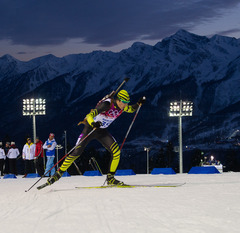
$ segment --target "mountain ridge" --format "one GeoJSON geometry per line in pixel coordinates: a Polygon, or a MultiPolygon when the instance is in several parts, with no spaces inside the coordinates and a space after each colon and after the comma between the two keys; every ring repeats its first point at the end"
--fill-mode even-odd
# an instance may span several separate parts
{"type": "MultiPolygon", "coordinates": [[[[193,138],[207,139],[211,133],[211,126],[206,132],[206,136],[200,137],[201,131],[212,124],[217,135],[230,130],[240,124],[237,109],[233,112],[234,118],[227,114],[220,119],[218,113],[237,105],[240,101],[240,85],[238,81],[240,70],[240,39],[216,35],[209,38],[193,34],[184,30],[180,30],[173,35],[164,39],[153,46],[136,41],[132,46],[117,53],[106,51],[96,51],[86,54],[72,54],[59,58],[52,55],[48,55],[33,59],[27,62],[20,61],[9,55],[0,56],[0,82],[1,88],[0,92],[1,98],[0,103],[4,110],[1,117],[0,126],[2,134],[10,133],[14,137],[19,137],[24,134],[31,134],[31,123],[26,127],[20,126],[15,132],[13,124],[15,128],[19,120],[23,125],[30,121],[21,116],[21,99],[29,97],[41,97],[47,99],[47,116],[39,117],[40,135],[49,130],[55,131],[60,134],[66,127],[75,138],[78,133],[74,125],[106,94],[112,91],[126,77],[130,77],[130,81],[123,87],[129,91],[134,104],[141,95],[146,95],[148,100],[146,104],[141,111],[139,118],[146,122],[142,133],[138,128],[133,136],[149,138],[145,135],[151,133],[152,137],[160,137],[164,133],[170,139],[176,140],[176,130],[172,130],[174,124],[177,128],[176,122],[168,117],[169,102],[173,100],[188,99],[194,102],[194,117],[187,119],[188,123],[183,125],[190,134],[185,136],[188,143],[196,143],[193,138]],[[9,109],[6,103],[10,104],[16,109],[9,109]],[[155,128],[159,124],[159,131],[155,128]],[[47,124],[52,124],[51,129],[47,124]],[[220,120],[224,120],[221,125],[220,120]]],[[[128,123],[120,120],[126,129],[128,123]]],[[[117,132],[118,136],[122,138],[123,132],[117,132]]],[[[140,120],[136,124],[136,128],[141,126],[140,120]]],[[[113,130],[118,129],[114,125],[113,130]]]]}

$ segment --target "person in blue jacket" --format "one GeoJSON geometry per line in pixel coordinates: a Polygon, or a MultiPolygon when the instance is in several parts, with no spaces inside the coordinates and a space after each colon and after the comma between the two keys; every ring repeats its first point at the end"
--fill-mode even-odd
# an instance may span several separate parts
{"type": "MultiPolygon", "coordinates": [[[[54,138],[56,136],[52,133],[50,133],[49,136],[48,140],[44,143],[43,148],[44,149],[46,149],[46,153],[47,161],[45,173],[51,169],[54,165],[55,152],[55,148],[57,144],[54,138]]],[[[55,171],[55,167],[48,173],[44,175],[49,176],[50,176],[54,175],[55,171]]]]}

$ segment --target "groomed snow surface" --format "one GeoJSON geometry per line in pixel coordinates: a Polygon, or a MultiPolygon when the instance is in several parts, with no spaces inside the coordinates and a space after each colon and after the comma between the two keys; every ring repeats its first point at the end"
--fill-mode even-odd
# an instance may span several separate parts
{"type": "MultiPolygon", "coordinates": [[[[240,232],[240,173],[222,173],[224,174],[194,175],[185,174],[169,175],[152,175],[118,176],[117,178],[129,184],[144,184],[177,183],[187,182],[182,187],[144,188],[133,188],[85,189],[75,189],[75,186],[92,186],[101,185],[106,177],[88,177],[80,176],[64,177],[53,185],[39,191],[35,187],[28,192],[24,192],[38,179],[29,178],[5,179],[0,179],[0,228],[2,233],[75,233],[79,232],[84,233],[168,233],[174,232],[179,233],[229,233],[240,232]]],[[[47,178],[43,178],[37,185],[43,184],[47,178]]]]}

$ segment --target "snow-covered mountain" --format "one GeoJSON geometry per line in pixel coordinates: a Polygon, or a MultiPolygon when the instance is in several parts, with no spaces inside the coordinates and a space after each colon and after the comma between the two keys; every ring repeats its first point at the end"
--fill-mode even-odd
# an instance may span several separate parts
{"type": "MultiPolygon", "coordinates": [[[[32,120],[22,116],[22,99],[29,97],[41,97],[47,99],[47,115],[37,117],[37,134],[45,138],[51,130],[61,136],[64,130],[68,131],[70,140],[75,141],[82,128],[75,126],[102,97],[116,88],[126,76],[131,79],[124,87],[131,95],[132,103],[136,102],[141,96],[146,95],[148,101],[142,108],[127,141],[139,138],[143,140],[177,139],[177,119],[169,118],[168,113],[170,100],[188,99],[194,102],[194,117],[183,119],[184,143],[198,144],[206,139],[210,140],[217,136],[229,135],[232,130],[238,128],[240,121],[238,110],[240,106],[240,40],[233,38],[216,35],[210,38],[193,34],[181,29],[175,34],[165,39],[153,46],[137,42],[130,47],[118,53],[97,51],[87,54],[68,55],[62,58],[58,58],[52,55],[37,58],[27,62],[22,62],[8,55],[0,57],[0,104],[1,108],[0,125],[0,140],[7,134],[15,141],[24,140],[25,136],[32,133],[32,120]]],[[[133,115],[127,114],[119,119],[110,129],[119,142],[122,140],[132,119],[133,115]],[[122,127],[119,132],[119,123],[122,127]]]]}

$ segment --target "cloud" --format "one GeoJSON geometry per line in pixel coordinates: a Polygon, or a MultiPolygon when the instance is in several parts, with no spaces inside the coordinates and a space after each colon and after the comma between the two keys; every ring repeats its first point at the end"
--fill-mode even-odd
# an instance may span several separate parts
{"type": "Polygon", "coordinates": [[[28,54],[25,52],[17,52],[17,54],[22,55],[28,54]]]}
{"type": "Polygon", "coordinates": [[[217,32],[216,34],[224,35],[228,35],[232,33],[240,32],[240,29],[238,28],[233,28],[233,29],[222,31],[217,32]]]}
{"type": "Polygon", "coordinates": [[[70,39],[81,38],[85,43],[96,44],[106,47],[112,46],[133,40],[138,40],[139,38],[152,40],[160,39],[174,33],[180,28],[191,30],[195,25],[221,16],[225,10],[234,8],[239,4],[239,0],[196,0],[194,1],[180,0],[171,1],[167,0],[123,0],[119,1],[107,0],[81,0],[56,1],[50,0],[34,0],[30,1],[26,0],[10,0],[0,0],[0,39],[10,39],[13,44],[17,44],[34,46],[62,44],[70,39]]]}

